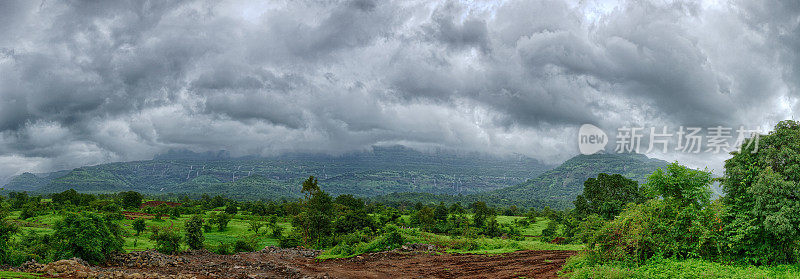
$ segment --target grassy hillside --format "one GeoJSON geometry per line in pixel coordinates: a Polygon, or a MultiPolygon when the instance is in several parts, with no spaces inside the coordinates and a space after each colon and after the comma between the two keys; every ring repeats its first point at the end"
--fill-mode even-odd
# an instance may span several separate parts
{"type": "Polygon", "coordinates": [[[535,206],[540,203],[560,208],[569,207],[576,196],[582,193],[584,181],[591,177],[595,177],[600,173],[621,174],[640,183],[646,181],[647,177],[657,169],[666,165],[666,161],[649,158],[641,154],[596,154],[592,155],[581,155],[574,157],[557,167],[544,173],[540,176],[517,185],[477,195],[496,204],[515,204],[523,206],[535,206]]]}

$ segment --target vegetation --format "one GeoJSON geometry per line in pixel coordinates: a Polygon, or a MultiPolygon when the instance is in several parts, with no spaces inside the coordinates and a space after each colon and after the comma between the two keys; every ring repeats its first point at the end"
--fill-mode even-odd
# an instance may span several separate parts
{"type": "MultiPolygon", "coordinates": [[[[641,204],[629,203],[619,215],[604,224],[587,239],[589,250],[579,257],[572,259],[563,272],[565,276],[576,278],[696,278],[795,278],[800,276],[799,252],[800,246],[800,203],[797,199],[800,163],[800,122],[783,120],[771,133],[759,137],[757,151],[754,139],[746,140],[740,151],[732,152],[732,158],[726,161],[724,177],[720,179],[726,196],[712,202],[710,186],[714,180],[709,172],[690,169],[675,163],[654,172],[641,191],[648,200],[641,204]]],[[[571,220],[580,224],[593,223],[583,227],[597,227],[595,219],[578,217],[571,220]]],[[[581,213],[604,213],[602,208],[581,213]]],[[[580,204],[586,201],[575,201],[580,204]]]]}

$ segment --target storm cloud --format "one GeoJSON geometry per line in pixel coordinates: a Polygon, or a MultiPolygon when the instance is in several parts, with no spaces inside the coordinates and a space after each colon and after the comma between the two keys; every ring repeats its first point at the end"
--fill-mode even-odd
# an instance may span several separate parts
{"type": "MultiPolygon", "coordinates": [[[[401,144],[418,148],[444,148],[500,154],[522,154],[554,164],[577,154],[576,135],[579,125],[590,122],[612,133],[620,126],[744,126],[766,129],[800,109],[797,92],[800,87],[800,4],[795,1],[573,1],[556,0],[500,1],[356,1],[0,1],[0,129],[0,179],[26,171],[42,172],[114,161],[146,159],[175,147],[198,151],[227,150],[234,155],[272,155],[290,152],[342,153],[381,144],[401,144]]],[[[684,156],[671,154],[661,157],[686,161],[695,166],[719,166],[724,156],[684,156]]]]}

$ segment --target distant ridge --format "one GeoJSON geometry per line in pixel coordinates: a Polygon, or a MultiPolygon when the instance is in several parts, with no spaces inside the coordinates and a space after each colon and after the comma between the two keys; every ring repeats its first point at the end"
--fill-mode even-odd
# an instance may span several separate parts
{"type": "Polygon", "coordinates": [[[352,194],[362,196],[374,196],[392,193],[407,192],[442,194],[470,194],[494,190],[515,185],[537,176],[552,167],[541,163],[534,159],[522,156],[503,157],[472,153],[459,153],[439,150],[428,153],[400,146],[374,146],[371,151],[352,152],[340,155],[310,154],[289,154],[265,158],[252,156],[234,158],[224,151],[198,153],[187,150],[174,150],[155,156],[153,160],[110,163],[51,173],[39,174],[26,173],[15,177],[5,186],[6,190],[48,193],[72,189],[82,192],[99,193],[133,190],[149,194],[184,193],[221,193],[233,198],[252,199],[272,199],[298,197],[301,182],[311,175],[318,177],[321,187],[332,194],[352,194]]]}
{"type": "Polygon", "coordinates": [[[647,177],[657,169],[665,166],[669,163],[662,160],[650,158],[642,154],[632,153],[600,153],[591,155],[578,155],[568,160],[559,166],[521,184],[476,195],[497,204],[517,204],[523,206],[539,206],[543,204],[560,208],[571,207],[571,203],[583,190],[583,182],[591,177],[595,177],[600,173],[619,174],[642,183],[646,181],[647,177]]]}

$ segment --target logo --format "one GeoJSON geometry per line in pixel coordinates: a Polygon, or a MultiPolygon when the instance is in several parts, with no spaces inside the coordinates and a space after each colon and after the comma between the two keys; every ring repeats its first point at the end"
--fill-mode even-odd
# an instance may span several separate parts
{"type": "Polygon", "coordinates": [[[588,155],[594,154],[604,149],[609,140],[607,135],[599,128],[591,124],[585,124],[580,127],[578,137],[578,143],[579,149],[581,154],[588,155]]]}

